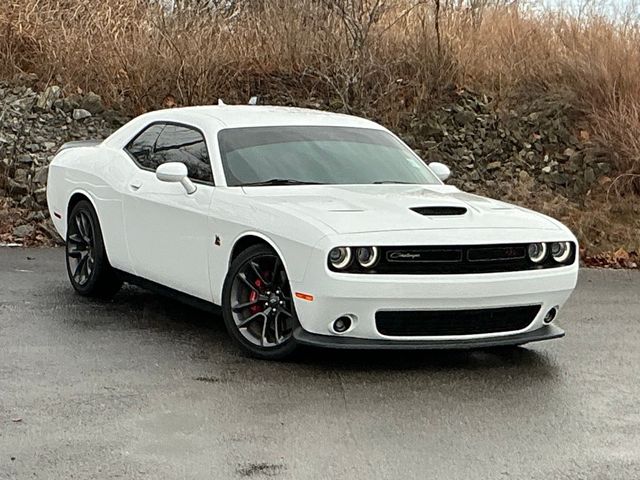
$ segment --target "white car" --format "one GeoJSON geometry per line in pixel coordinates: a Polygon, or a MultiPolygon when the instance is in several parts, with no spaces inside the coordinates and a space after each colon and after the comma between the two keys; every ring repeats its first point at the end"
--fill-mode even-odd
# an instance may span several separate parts
{"type": "Polygon", "coordinates": [[[443,183],[450,171],[440,163],[426,164],[408,147],[384,127],[363,118],[303,109],[260,106],[206,106],[156,111],[134,119],[102,142],[74,142],[64,145],[50,164],[47,197],[52,220],[66,243],[67,270],[74,289],[84,296],[112,296],[125,281],[171,293],[202,306],[220,306],[228,332],[247,352],[262,358],[285,358],[300,344],[341,348],[462,348],[515,345],[563,336],[564,332],[552,322],[576,285],[578,270],[578,244],[573,234],[556,220],[520,207],[466,193],[443,183]]]}

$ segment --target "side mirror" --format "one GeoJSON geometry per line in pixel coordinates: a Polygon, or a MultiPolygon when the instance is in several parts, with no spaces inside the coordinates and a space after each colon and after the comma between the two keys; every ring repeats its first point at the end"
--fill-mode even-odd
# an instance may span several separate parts
{"type": "Polygon", "coordinates": [[[196,191],[196,187],[188,177],[188,170],[185,164],[180,162],[167,162],[158,166],[156,170],[156,176],[160,181],[167,182],[178,182],[182,184],[188,194],[192,194],[196,191]]]}
{"type": "Polygon", "coordinates": [[[450,170],[445,164],[438,162],[433,162],[428,164],[429,167],[438,178],[443,182],[448,179],[451,174],[450,170]]]}

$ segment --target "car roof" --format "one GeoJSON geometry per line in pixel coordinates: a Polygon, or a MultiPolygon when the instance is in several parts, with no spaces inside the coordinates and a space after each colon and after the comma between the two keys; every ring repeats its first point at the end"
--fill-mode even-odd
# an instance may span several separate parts
{"type": "Polygon", "coordinates": [[[245,105],[214,105],[210,106],[198,106],[164,109],[149,112],[135,118],[107,138],[102,144],[108,148],[122,148],[136,135],[150,124],[157,122],[174,122],[195,126],[215,135],[216,131],[228,128],[236,128],[270,126],[329,126],[363,128],[382,130],[387,129],[372,121],[354,116],[317,110],[291,107],[245,105]]]}
{"type": "Polygon", "coordinates": [[[201,106],[177,108],[169,110],[161,110],[147,114],[147,119],[152,121],[155,116],[166,118],[170,116],[178,120],[187,121],[197,116],[201,120],[206,120],[202,117],[213,118],[223,124],[225,128],[235,128],[265,126],[290,126],[294,125],[317,126],[339,126],[382,129],[382,127],[374,122],[355,116],[310,109],[292,107],[241,105],[220,105],[218,106],[201,106]]]}

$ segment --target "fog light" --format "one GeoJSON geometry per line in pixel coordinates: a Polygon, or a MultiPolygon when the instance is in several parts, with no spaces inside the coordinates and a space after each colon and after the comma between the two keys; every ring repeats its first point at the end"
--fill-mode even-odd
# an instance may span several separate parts
{"type": "Polygon", "coordinates": [[[350,318],[347,316],[342,316],[340,317],[334,321],[333,326],[333,330],[337,333],[343,333],[347,331],[351,326],[352,322],[350,318]]]}
{"type": "Polygon", "coordinates": [[[551,323],[556,317],[557,316],[558,308],[556,307],[552,307],[546,314],[543,320],[544,323],[547,324],[551,323]]]}

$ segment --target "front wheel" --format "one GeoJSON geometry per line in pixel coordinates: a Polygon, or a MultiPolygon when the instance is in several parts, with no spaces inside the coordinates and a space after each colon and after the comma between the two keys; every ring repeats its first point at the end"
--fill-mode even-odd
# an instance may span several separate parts
{"type": "Polygon", "coordinates": [[[224,283],[222,306],[225,325],[233,339],[250,355],[264,359],[282,359],[291,355],[298,347],[292,332],[298,323],[288,278],[280,257],[267,245],[256,245],[242,252],[232,263],[224,283]]]}

